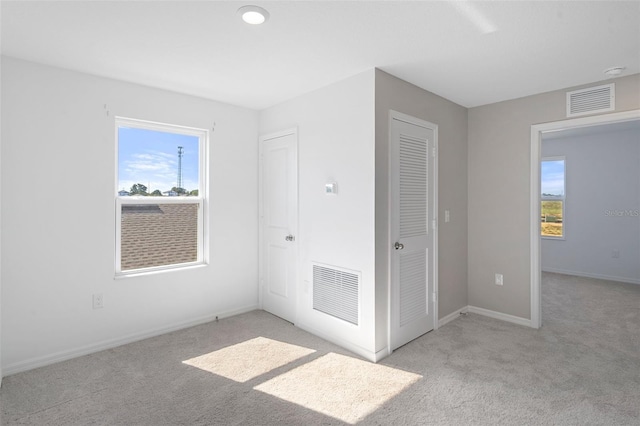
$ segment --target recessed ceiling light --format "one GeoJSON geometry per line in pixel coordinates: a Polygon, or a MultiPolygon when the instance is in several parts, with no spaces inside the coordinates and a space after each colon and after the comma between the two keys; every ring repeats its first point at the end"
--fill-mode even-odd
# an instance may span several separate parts
{"type": "Polygon", "coordinates": [[[248,5],[242,7],[238,9],[238,13],[242,18],[244,22],[254,25],[258,25],[263,23],[267,21],[269,17],[269,12],[262,8],[258,6],[252,5],[248,5]]]}
{"type": "Polygon", "coordinates": [[[607,76],[611,76],[611,77],[620,75],[626,68],[627,67],[623,67],[619,66],[620,67],[614,67],[604,70],[604,72],[607,76]]]}

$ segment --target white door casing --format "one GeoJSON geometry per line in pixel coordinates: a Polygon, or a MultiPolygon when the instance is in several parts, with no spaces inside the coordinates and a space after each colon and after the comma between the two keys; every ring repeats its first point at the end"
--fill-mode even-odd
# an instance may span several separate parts
{"type": "Polygon", "coordinates": [[[436,148],[437,126],[427,122],[392,111],[390,118],[390,238],[391,245],[390,252],[390,350],[393,350],[432,330],[437,322],[436,313],[436,230],[436,148]]]}
{"type": "Polygon", "coordinates": [[[263,309],[292,323],[296,322],[296,308],[297,270],[298,256],[297,252],[298,196],[297,147],[297,129],[290,130],[260,137],[260,286],[260,304],[263,309]]]}
{"type": "Polygon", "coordinates": [[[530,257],[530,308],[531,312],[530,327],[538,329],[542,326],[541,264],[540,223],[540,201],[541,197],[540,176],[541,146],[543,133],[628,121],[640,119],[640,109],[627,111],[583,117],[531,125],[530,168],[530,257]]]}

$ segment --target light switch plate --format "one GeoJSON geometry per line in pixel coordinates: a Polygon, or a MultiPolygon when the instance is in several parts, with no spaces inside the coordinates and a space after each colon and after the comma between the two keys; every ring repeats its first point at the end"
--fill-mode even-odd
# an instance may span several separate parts
{"type": "Polygon", "coordinates": [[[328,194],[336,195],[338,190],[336,182],[332,182],[330,183],[326,183],[325,188],[325,193],[328,194]]]}

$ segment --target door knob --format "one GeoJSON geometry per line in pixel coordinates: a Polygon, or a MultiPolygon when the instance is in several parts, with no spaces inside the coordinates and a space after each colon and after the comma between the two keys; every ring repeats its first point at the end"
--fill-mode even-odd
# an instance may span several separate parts
{"type": "Polygon", "coordinates": [[[398,242],[397,241],[394,245],[394,248],[397,250],[402,250],[404,247],[404,245],[398,242]]]}
{"type": "Polygon", "coordinates": [[[285,237],[285,240],[288,241],[295,241],[295,237],[293,235],[289,235],[285,237]]]}

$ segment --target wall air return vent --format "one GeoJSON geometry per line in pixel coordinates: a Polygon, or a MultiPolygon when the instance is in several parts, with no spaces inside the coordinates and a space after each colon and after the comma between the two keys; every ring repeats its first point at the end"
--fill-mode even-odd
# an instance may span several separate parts
{"type": "Polygon", "coordinates": [[[608,112],[615,110],[615,83],[610,84],[583,89],[567,92],[566,96],[567,110],[567,117],[571,117],[608,112]]]}
{"type": "Polygon", "coordinates": [[[331,266],[317,264],[313,264],[313,308],[324,313],[358,326],[359,312],[359,299],[360,273],[355,272],[331,266]]]}

